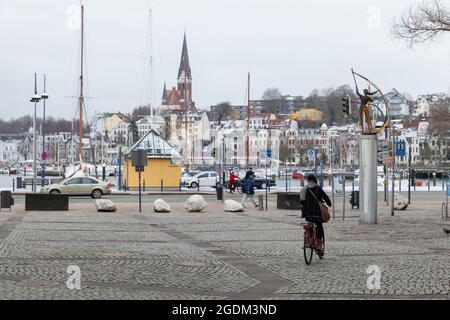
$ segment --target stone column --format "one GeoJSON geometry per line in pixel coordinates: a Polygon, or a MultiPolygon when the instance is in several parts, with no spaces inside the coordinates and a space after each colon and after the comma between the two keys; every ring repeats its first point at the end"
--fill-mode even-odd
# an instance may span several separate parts
{"type": "Polygon", "coordinates": [[[359,195],[360,206],[359,219],[360,223],[375,224],[377,223],[377,142],[376,135],[361,135],[359,140],[360,146],[360,158],[359,195]]]}

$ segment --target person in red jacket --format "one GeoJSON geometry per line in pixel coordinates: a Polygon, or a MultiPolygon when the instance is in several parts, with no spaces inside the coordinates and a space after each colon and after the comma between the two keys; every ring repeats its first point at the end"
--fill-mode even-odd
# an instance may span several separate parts
{"type": "Polygon", "coordinates": [[[232,193],[236,190],[236,186],[235,183],[236,179],[240,178],[239,177],[235,175],[233,171],[230,172],[229,181],[230,193],[232,193]]]}

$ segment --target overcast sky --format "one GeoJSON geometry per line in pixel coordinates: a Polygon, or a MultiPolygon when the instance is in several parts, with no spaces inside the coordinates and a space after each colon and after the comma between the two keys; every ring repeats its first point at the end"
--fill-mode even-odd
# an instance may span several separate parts
{"type": "MultiPolygon", "coordinates": [[[[148,31],[150,6],[152,10],[153,57],[155,94],[152,100],[159,105],[165,80],[168,87],[175,86],[181,51],[184,29],[187,33],[188,48],[193,77],[193,95],[198,107],[203,108],[227,100],[235,104],[244,104],[248,71],[252,76],[251,98],[259,98],[267,87],[278,87],[283,94],[307,95],[314,89],[352,83],[350,67],[366,75],[386,91],[393,87],[414,95],[433,92],[448,92],[450,84],[450,36],[446,35],[435,42],[409,50],[404,42],[393,41],[390,32],[391,20],[417,1],[409,0],[215,0],[129,0],[85,0],[87,56],[87,95],[93,98],[87,101],[88,111],[130,111],[150,95],[149,90],[143,91],[144,83],[148,88],[149,76],[142,76],[147,67],[144,56],[148,31]]],[[[76,15],[72,9],[80,4],[78,0],[0,0],[0,29],[1,51],[0,68],[1,118],[7,119],[31,113],[34,109],[29,99],[33,92],[33,73],[47,73],[49,99],[47,113],[57,117],[73,118],[75,114],[75,100],[70,97],[78,94],[79,31],[74,23],[76,15]]]]}

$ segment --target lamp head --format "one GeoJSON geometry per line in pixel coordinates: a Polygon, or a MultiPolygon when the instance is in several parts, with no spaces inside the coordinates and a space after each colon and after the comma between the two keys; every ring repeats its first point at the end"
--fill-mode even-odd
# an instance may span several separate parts
{"type": "Polygon", "coordinates": [[[31,98],[30,102],[39,102],[41,98],[42,97],[36,94],[31,98]]]}

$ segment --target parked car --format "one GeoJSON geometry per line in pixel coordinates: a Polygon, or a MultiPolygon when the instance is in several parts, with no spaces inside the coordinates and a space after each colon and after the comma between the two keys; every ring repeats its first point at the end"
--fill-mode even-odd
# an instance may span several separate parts
{"type": "Polygon", "coordinates": [[[217,184],[216,183],[219,178],[217,172],[212,171],[208,171],[206,172],[200,172],[193,176],[189,178],[186,178],[183,183],[183,180],[182,182],[185,187],[192,188],[196,188],[200,186],[203,187],[213,187],[217,184]]]}
{"type": "Polygon", "coordinates": [[[41,189],[41,193],[49,193],[51,194],[66,193],[70,195],[75,195],[79,196],[84,195],[90,195],[92,198],[99,199],[104,195],[108,195],[111,194],[111,183],[101,181],[95,178],[88,176],[77,176],[68,178],[59,183],[53,184],[46,186],[41,189]]]}
{"type": "MultiPolygon", "coordinates": [[[[268,186],[272,187],[277,185],[276,184],[275,180],[268,178],[267,181],[265,177],[257,176],[254,181],[254,188],[259,189],[265,189],[267,185],[268,186]]],[[[245,180],[244,179],[240,179],[237,185],[239,187],[243,185],[245,180]]]]}
{"type": "Polygon", "coordinates": [[[301,170],[296,170],[294,171],[293,171],[292,175],[292,179],[294,179],[295,180],[304,178],[304,175],[301,170]]]}
{"type": "Polygon", "coordinates": [[[190,178],[191,178],[200,172],[198,171],[186,171],[182,173],[181,178],[181,184],[184,185],[185,181],[190,178]]]}

